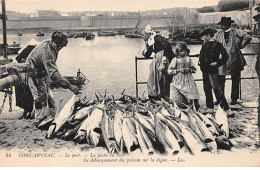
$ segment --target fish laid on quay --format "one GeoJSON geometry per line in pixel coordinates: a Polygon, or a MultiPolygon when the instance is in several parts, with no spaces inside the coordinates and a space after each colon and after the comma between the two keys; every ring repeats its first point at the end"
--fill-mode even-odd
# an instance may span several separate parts
{"type": "Polygon", "coordinates": [[[206,114],[195,111],[192,108],[182,109],[177,108],[169,99],[162,99],[159,101],[151,101],[130,96],[124,95],[118,99],[97,93],[96,95],[97,99],[93,101],[89,101],[86,96],[81,100],[77,100],[78,97],[74,94],[71,98],[61,109],[57,109],[57,113],[53,119],[44,120],[43,122],[49,122],[49,129],[45,138],[52,138],[56,137],[65,140],[71,140],[75,143],[81,144],[86,143],[91,147],[101,146],[106,147],[109,153],[116,153],[120,155],[125,153],[132,154],[143,154],[148,155],[156,153],[164,153],[174,155],[184,153],[197,154],[201,152],[208,152],[215,153],[220,149],[230,149],[232,145],[228,138],[228,122],[227,117],[223,118],[224,110],[218,109],[215,115],[207,113],[206,114]]]}

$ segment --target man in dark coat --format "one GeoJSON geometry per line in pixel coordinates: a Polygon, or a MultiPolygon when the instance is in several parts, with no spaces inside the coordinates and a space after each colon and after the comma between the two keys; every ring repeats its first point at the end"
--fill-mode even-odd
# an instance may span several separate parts
{"type": "Polygon", "coordinates": [[[224,94],[219,84],[218,75],[218,68],[222,66],[225,62],[226,63],[229,57],[225,49],[222,44],[217,41],[216,42],[213,38],[214,34],[214,30],[210,28],[205,28],[200,34],[200,38],[201,36],[204,41],[204,43],[201,48],[199,60],[200,66],[202,72],[203,80],[203,86],[206,98],[206,104],[207,108],[214,109],[214,105],[213,101],[212,90],[214,91],[216,98],[220,103],[220,105],[223,109],[223,110],[229,112],[226,114],[230,115],[234,116],[233,115],[229,110],[229,106],[227,102],[224,94]],[[220,55],[222,56],[220,59],[220,55]]]}

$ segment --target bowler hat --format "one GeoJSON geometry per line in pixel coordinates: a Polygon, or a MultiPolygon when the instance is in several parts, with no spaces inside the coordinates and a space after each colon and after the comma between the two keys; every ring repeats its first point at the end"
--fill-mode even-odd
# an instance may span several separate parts
{"type": "Polygon", "coordinates": [[[235,22],[233,21],[235,20],[231,20],[231,17],[221,17],[221,21],[216,25],[227,25],[235,22]]]}
{"type": "Polygon", "coordinates": [[[211,28],[210,29],[209,27],[204,29],[200,32],[199,37],[202,37],[204,35],[208,35],[209,33],[212,37],[216,31],[211,28]]]}

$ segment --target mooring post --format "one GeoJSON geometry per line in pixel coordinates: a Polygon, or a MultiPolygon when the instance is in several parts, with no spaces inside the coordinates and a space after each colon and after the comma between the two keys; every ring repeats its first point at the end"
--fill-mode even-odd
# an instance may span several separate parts
{"type": "Polygon", "coordinates": [[[7,20],[6,15],[5,4],[5,0],[2,0],[2,13],[1,17],[3,25],[3,55],[6,60],[7,58],[7,45],[6,30],[6,18],[7,20]]]}
{"type": "Polygon", "coordinates": [[[137,55],[135,58],[135,66],[136,80],[136,97],[138,97],[138,76],[137,69],[138,71],[137,66],[137,55]]]}

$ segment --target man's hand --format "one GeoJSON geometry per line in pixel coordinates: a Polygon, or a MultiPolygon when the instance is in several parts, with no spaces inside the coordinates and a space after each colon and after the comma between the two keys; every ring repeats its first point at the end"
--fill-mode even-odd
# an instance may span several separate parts
{"type": "Polygon", "coordinates": [[[79,88],[76,86],[71,84],[69,88],[76,96],[79,92],[79,88]]]}
{"type": "Polygon", "coordinates": [[[217,62],[214,62],[209,65],[213,66],[216,66],[217,64],[217,62]]]}

